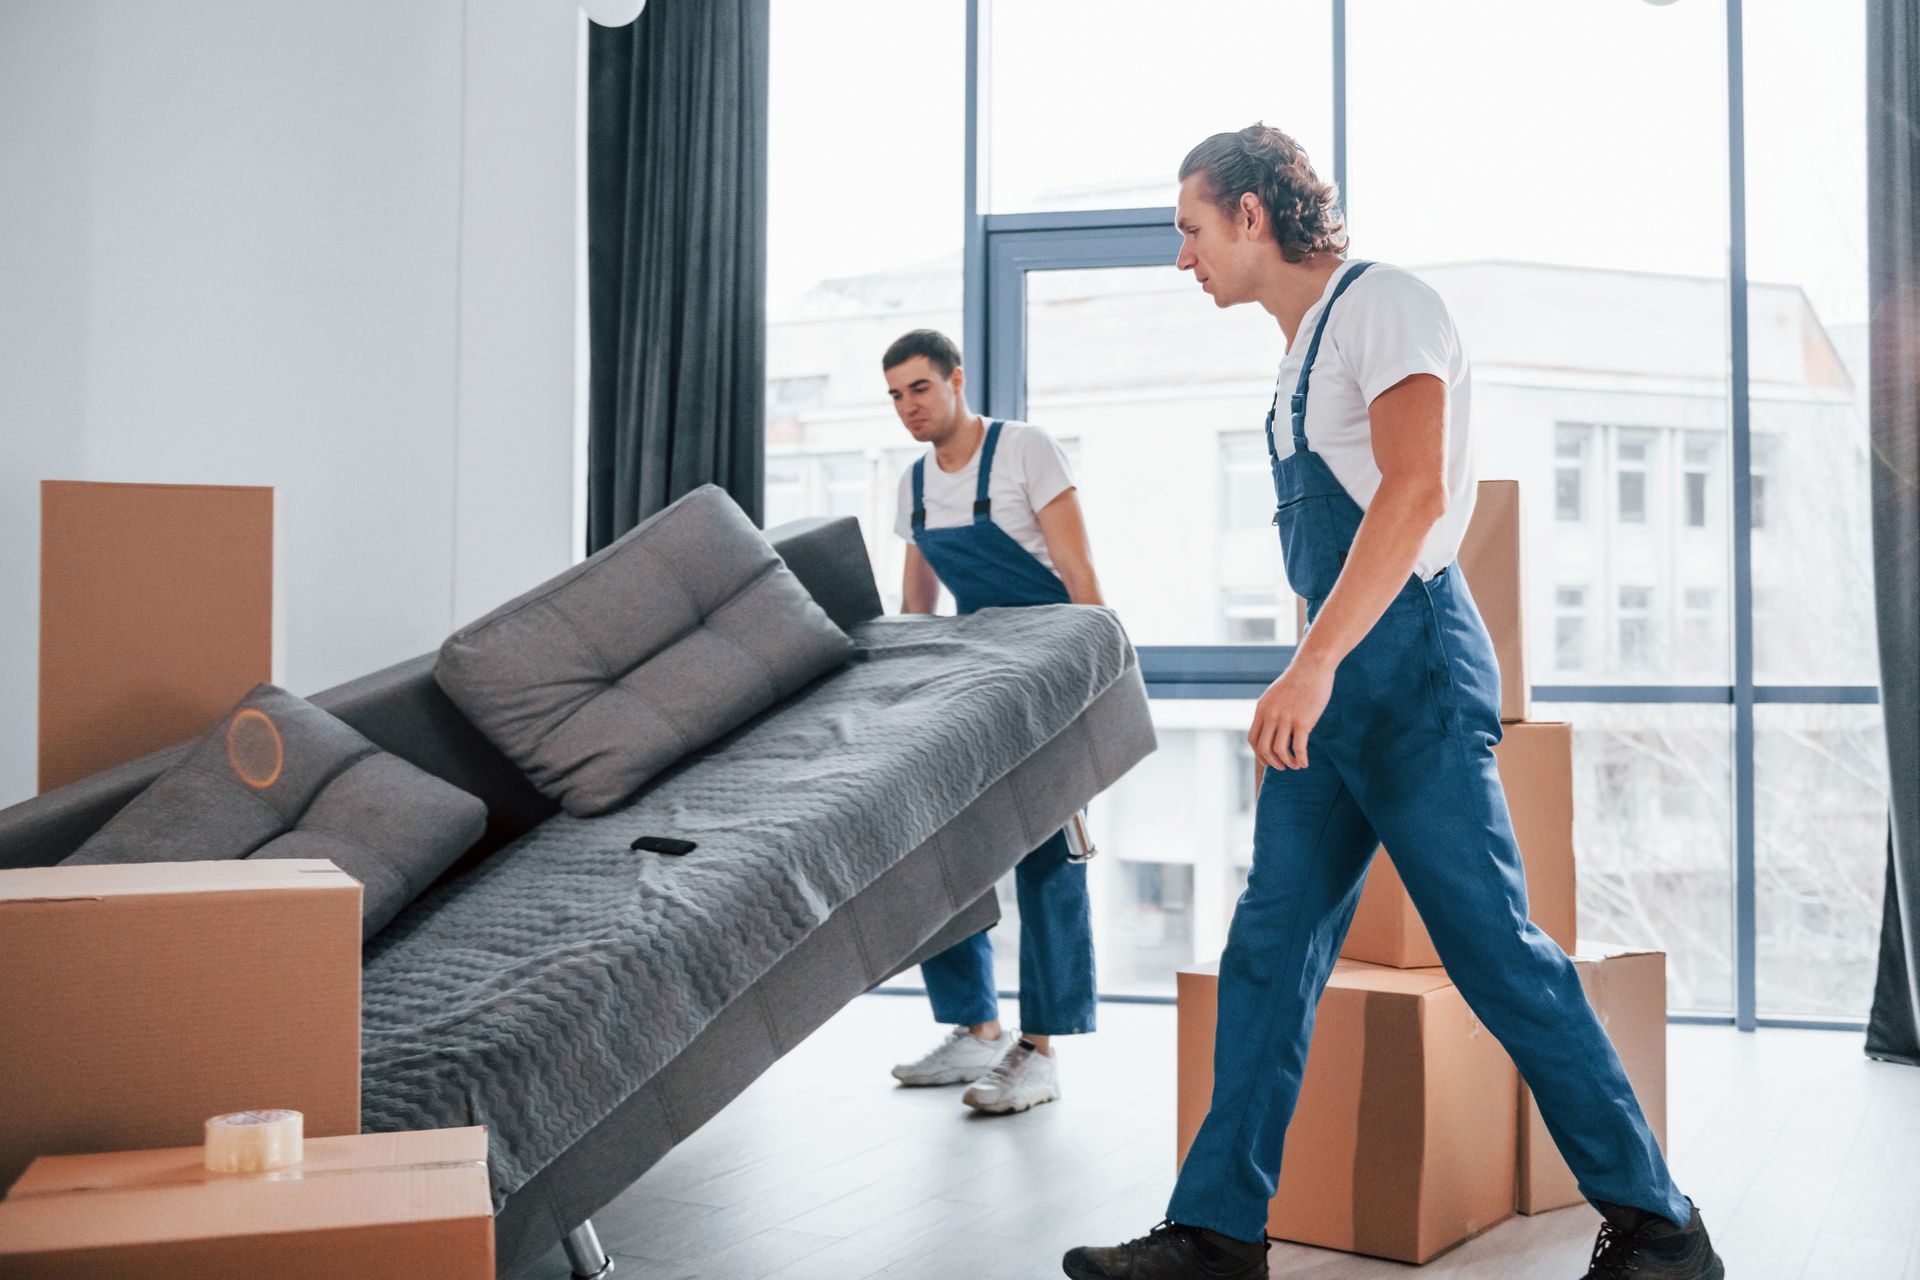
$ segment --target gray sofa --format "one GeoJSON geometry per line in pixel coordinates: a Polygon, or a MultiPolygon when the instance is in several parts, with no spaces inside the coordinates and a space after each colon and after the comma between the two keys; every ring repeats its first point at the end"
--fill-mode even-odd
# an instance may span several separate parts
{"type": "MultiPolygon", "coordinates": [[[[579,1269],[595,1259],[588,1219],[854,996],[999,918],[992,886],[1023,855],[1155,746],[1134,654],[1106,614],[1063,607],[943,622],[884,619],[856,521],[803,520],[767,537],[824,611],[863,646],[859,659],[650,783],[631,806],[601,819],[564,816],[463,717],[435,682],[431,654],[342,685],[312,699],[382,747],[486,801],[487,833],[453,870],[368,944],[366,966],[364,1124],[369,1130],[485,1122],[493,1133],[499,1274],[509,1277],[564,1237],[579,1269]],[[774,851],[708,859],[698,880],[680,862],[624,849],[628,834],[705,806],[708,829],[737,828],[774,851]],[[895,769],[862,768],[854,782],[805,768],[844,739],[850,752],[888,747],[895,769]],[[949,709],[998,702],[997,721],[946,715],[938,725],[885,722],[914,714],[916,685],[937,690],[949,709]],[[644,916],[666,919],[701,892],[719,899],[714,930],[646,933],[644,916]],[[1008,669],[956,673],[955,653],[976,634],[1008,669]],[[784,782],[759,795],[756,751],[785,756],[784,782]],[[949,761],[937,788],[914,785],[934,761],[949,761]],[[838,826],[821,805],[864,812],[859,823],[838,826]],[[869,792],[849,806],[845,788],[864,778],[869,792]]],[[[0,867],[49,865],[65,858],[185,750],[180,746],[0,811],[0,867]]]]}

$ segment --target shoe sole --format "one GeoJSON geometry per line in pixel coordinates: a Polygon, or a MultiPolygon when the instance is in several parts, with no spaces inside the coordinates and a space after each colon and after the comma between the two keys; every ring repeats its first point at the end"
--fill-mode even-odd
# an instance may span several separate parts
{"type": "Polygon", "coordinates": [[[976,1070],[955,1070],[935,1075],[911,1077],[893,1076],[896,1082],[908,1087],[937,1087],[964,1083],[970,1084],[979,1079],[993,1065],[990,1063],[976,1070]]]}
{"type": "Polygon", "coordinates": [[[1051,1095],[1033,1100],[1017,1106],[999,1106],[990,1104],[966,1103],[970,1108],[983,1114],[997,1115],[1018,1114],[1031,1110],[1036,1106],[1058,1100],[1059,1095],[1057,1092],[1051,1095]]]}

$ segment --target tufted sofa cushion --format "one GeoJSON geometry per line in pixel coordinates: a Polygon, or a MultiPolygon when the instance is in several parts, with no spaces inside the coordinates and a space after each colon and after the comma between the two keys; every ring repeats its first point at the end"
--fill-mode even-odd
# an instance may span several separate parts
{"type": "Polygon", "coordinates": [[[615,808],[655,775],[850,659],[855,645],[823,611],[741,509],[720,488],[708,485],[683,497],[589,559],[457,632],[441,648],[434,676],[456,705],[541,789],[574,815],[589,816],[615,808]]]}

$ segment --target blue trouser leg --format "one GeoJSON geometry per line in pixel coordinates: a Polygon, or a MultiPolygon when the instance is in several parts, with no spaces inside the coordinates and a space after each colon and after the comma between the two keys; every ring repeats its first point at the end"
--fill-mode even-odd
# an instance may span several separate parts
{"type": "Polygon", "coordinates": [[[1266,771],[1256,810],[1253,860],[1246,889],[1237,903],[1220,966],[1213,1089],[1209,1111],[1182,1167],[1166,1216],[1251,1242],[1264,1239],[1269,1203],[1276,1190],[1284,1139],[1300,1087],[1317,1005],[1357,905],[1364,872],[1377,841],[1336,769],[1312,756],[1307,770],[1266,771]]]}
{"type": "MultiPolygon", "coordinates": [[[[1091,916],[1084,865],[1069,862],[1066,837],[1061,831],[1024,857],[1015,869],[1016,893],[1020,918],[1020,990],[1022,1031],[1038,1035],[1074,1034],[1094,1031],[1096,1000],[1091,916]]],[[[969,1026],[994,1021],[999,1017],[990,933],[981,931],[924,962],[921,969],[937,1022],[969,1026]]]]}
{"type": "Polygon", "coordinates": [[[1068,861],[1069,846],[1064,832],[1057,832],[1018,864],[1015,877],[1021,925],[1020,984],[1021,1030],[1027,1034],[1052,1036],[1093,1032],[1096,1024],[1096,992],[1092,930],[1086,865],[1068,861]]]}
{"type": "Polygon", "coordinates": [[[1673,1182],[1614,1051],[1563,952],[1528,920],[1524,872],[1491,749],[1499,737],[1497,668],[1478,613],[1455,574],[1399,598],[1339,669],[1331,702],[1310,740],[1311,769],[1267,774],[1256,819],[1254,865],[1222,955],[1213,1103],[1177,1182],[1168,1217],[1248,1240],[1261,1239],[1302,1074],[1315,1006],[1350,921],[1375,833],[1388,846],[1450,976],[1476,1014],[1505,1047],[1534,1093],[1550,1131],[1587,1198],[1634,1206],[1686,1222],[1691,1207],[1673,1182]]]}
{"type": "Polygon", "coordinates": [[[949,1025],[972,1026],[997,1020],[999,1013],[994,973],[992,945],[987,931],[983,930],[953,945],[924,962],[921,968],[936,1022],[949,1025]]]}

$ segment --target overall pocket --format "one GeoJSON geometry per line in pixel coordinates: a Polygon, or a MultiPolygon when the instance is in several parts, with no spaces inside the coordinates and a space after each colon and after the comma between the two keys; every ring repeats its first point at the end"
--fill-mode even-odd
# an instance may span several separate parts
{"type": "Polygon", "coordinates": [[[1336,514],[1337,504],[1349,500],[1309,494],[1281,506],[1275,513],[1289,586],[1295,593],[1311,601],[1323,600],[1330,594],[1340,574],[1353,533],[1336,514]]]}

